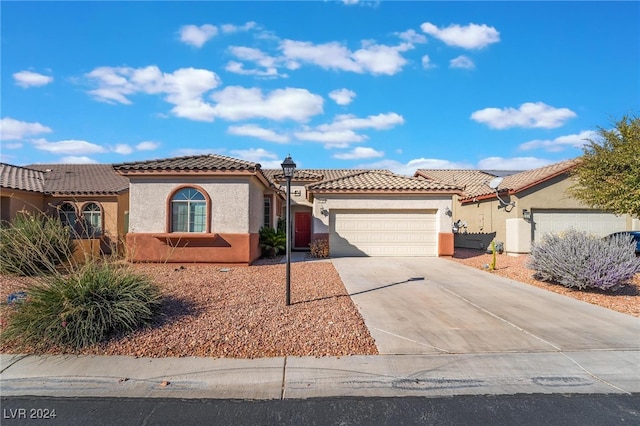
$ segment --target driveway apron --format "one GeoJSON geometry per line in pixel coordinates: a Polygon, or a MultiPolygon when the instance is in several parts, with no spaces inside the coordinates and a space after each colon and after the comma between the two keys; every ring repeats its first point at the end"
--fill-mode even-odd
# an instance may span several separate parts
{"type": "Polygon", "coordinates": [[[504,278],[441,258],[337,258],[332,261],[371,333],[381,354],[448,354],[510,352],[555,352],[601,350],[640,350],[640,319],[504,278]]]}

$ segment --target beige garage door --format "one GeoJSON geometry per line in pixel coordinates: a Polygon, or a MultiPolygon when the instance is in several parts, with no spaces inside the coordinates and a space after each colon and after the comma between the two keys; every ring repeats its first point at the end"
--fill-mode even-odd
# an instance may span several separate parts
{"type": "Polygon", "coordinates": [[[626,230],[626,221],[625,217],[603,212],[596,211],[574,210],[533,210],[532,217],[534,225],[534,240],[539,242],[544,234],[552,232],[555,233],[561,232],[571,228],[589,232],[598,236],[605,236],[614,232],[626,230]]]}
{"type": "Polygon", "coordinates": [[[329,239],[331,256],[437,256],[436,210],[380,210],[376,211],[346,210],[332,210],[330,216],[330,232],[329,239]]]}

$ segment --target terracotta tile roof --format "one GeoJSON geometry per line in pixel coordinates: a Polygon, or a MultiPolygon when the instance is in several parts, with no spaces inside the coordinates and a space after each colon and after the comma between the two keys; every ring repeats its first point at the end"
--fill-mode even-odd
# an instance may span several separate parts
{"type": "Polygon", "coordinates": [[[459,191],[459,187],[439,182],[413,177],[400,176],[387,171],[377,171],[367,170],[359,173],[311,184],[307,186],[309,192],[342,191],[391,191],[446,192],[450,193],[459,191]]]}
{"type": "Polygon", "coordinates": [[[145,172],[190,171],[256,171],[260,170],[260,164],[215,154],[206,154],[204,155],[187,156],[134,162],[122,163],[114,165],[115,170],[123,173],[132,172],[136,173],[145,172]]]}
{"type": "Polygon", "coordinates": [[[28,191],[39,192],[44,192],[44,176],[43,172],[29,168],[21,167],[3,163],[0,163],[0,187],[5,188],[28,191]]]}
{"type": "MultiPolygon", "coordinates": [[[[293,180],[315,182],[334,179],[364,172],[371,171],[368,169],[295,169],[293,180]]],[[[266,169],[262,172],[273,182],[284,181],[284,176],[281,169],[266,169]]],[[[377,170],[381,172],[390,172],[386,170],[377,170]]]]}
{"type": "Polygon", "coordinates": [[[496,175],[484,171],[478,170],[452,169],[418,169],[415,175],[416,176],[431,180],[438,181],[463,188],[465,193],[470,192],[475,192],[479,186],[485,185],[485,182],[492,180],[496,175]]]}
{"type": "Polygon", "coordinates": [[[121,193],[129,189],[129,183],[128,179],[117,174],[114,170],[112,164],[33,164],[25,167],[42,172],[44,177],[44,185],[43,192],[47,193],[65,195],[112,195],[121,193]]]}
{"type": "Polygon", "coordinates": [[[578,159],[573,159],[530,170],[520,171],[503,171],[459,169],[445,170],[419,169],[414,176],[426,179],[435,180],[463,187],[462,202],[473,198],[494,196],[495,192],[488,186],[488,182],[498,176],[504,176],[503,180],[498,187],[498,191],[508,191],[512,193],[516,193],[560,174],[567,172],[577,164],[578,159]]]}
{"type": "MultiPolygon", "coordinates": [[[[557,176],[568,172],[572,169],[579,163],[580,159],[572,159],[542,167],[521,172],[506,176],[498,187],[498,191],[507,191],[511,194],[514,194],[546,181],[557,176]]],[[[495,194],[488,185],[484,184],[469,190],[465,190],[464,197],[461,201],[465,201],[472,198],[492,196],[495,194]]]]}

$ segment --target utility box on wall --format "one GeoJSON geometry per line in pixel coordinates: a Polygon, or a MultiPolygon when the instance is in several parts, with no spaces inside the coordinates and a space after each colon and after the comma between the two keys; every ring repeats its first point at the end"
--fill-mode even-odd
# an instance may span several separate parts
{"type": "Polygon", "coordinates": [[[531,239],[532,233],[531,222],[525,220],[520,218],[511,218],[506,220],[506,237],[505,252],[513,254],[528,254],[531,250],[531,239]]]}

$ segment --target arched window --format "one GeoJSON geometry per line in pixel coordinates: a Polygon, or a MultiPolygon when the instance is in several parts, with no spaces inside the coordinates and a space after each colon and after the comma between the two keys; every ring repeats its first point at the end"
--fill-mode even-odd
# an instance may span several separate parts
{"type": "Polygon", "coordinates": [[[171,197],[171,232],[206,232],[207,203],[204,194],[194,188],[187,187],[179,190],[171,197]]]}
{"type": "Polygon", "coordinates": [[[102,212],[100,206],[97,204],[92,202],[87,204],[83,207],[82,213],[84,220],[85,230],[86,234],[90,237],[94,237],[102,235],[102,212]]]}
{"type": "Polygon", "coordinates": [[[75,206],[71,203],[65,202],[59,206],[58,210],[58,214],[61,221],[63,225],[71,227],[73,229],[75,229],[76,222],[77,218],[75,206]]]}

